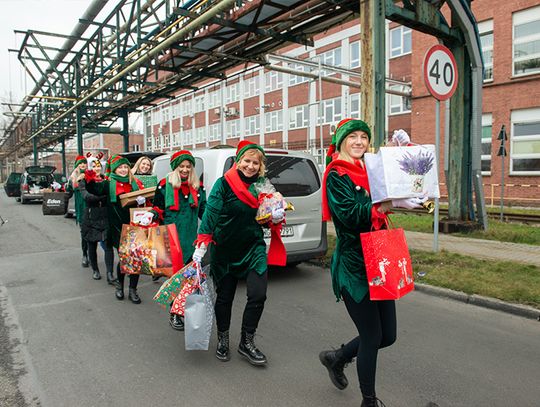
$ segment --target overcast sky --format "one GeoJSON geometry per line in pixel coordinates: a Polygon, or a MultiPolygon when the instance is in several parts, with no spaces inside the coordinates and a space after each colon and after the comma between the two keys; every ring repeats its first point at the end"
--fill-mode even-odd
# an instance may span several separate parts
{"type": "Polygon", "coordinates": [[[0,61],[0,98],[6,100],[12,92],[13,102],[18,101],[28,92],[32,90],[34,86],[30,79],[26,79],[26,92],[22,66],[14,53],[8,53],[8,48],[19,49],[24,37],[22,34],[15,34],[14,30],[26,30],[31,29],[66,34],[70,34],[80,18],[92,0],[0,0],[0,61]]]}

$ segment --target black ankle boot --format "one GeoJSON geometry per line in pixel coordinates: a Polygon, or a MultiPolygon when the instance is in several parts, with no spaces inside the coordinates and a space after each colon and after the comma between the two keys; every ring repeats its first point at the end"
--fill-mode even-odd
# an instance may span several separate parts
{"type": "Polygon", "coordinates": [[[113,285],[115,282],[114,276],[113,276],[112,272],[107,272],[106,276],[108,284],[113,285]]]}
{"type": "Polygon", "coordinates": [[[96,270],[93,270],[93,279],[96,280],[100,280],[101,278],[101,277],[100,273],[98,269],[94,269],[96,270]]]}
{"type": "Polygon", "coordinates": [[[344,369],[346,364],[351,361],[346,361],[343,356],[341,350],[334,350],[330,351],[324,351],[320,352],[319,357],[322,364],[327,368],[330,378],[332,382],[337,388],[341,390],[345,389],[348,385],[348,381],[344,373],[344,369]]]}
{"type": "Polygon", "coordinates": [[[123,285],[117,280],[116,279],[115,286],[115,295],[118,300],[123,300],[124,298],[124,294],[123,285]]]}
{"type": "Polygon", "coordinates": [[[265,355],[257,348],[254,342],[254,333],[242,332],[241,339],[239,346],[238,351],[242,356],[246,357],[251,364],[256,365],[263,365],[267,363],[267,359],[265,355]]]}
{"type": "Polygon", "coordinates": [[[221,332],[219,331],[217,332],[218,338],[218,342],[216,352],[216,356],[219,360],[224,361],[230,361],[229,336],[229,330],[221,332]]]}
{"type": "Polygon", "coordinates": [[[181,316],[173,313],[171,313],[170,316],[169,322],[172,328],[179,331],[184,331],[184,323],[182,320],[181,316]]]}
{"type": "Polygon", "coordinates": [[[129,288],[128,298],[132,301],[131,302],[135,304],[140,304],[141,302],[141,300],[137,293],[137,289],[135,288],[129,288]]]}
{"type": "Polygon", "coordinates": [[[89,266],[89,260],[87,255],[83,255],[81,265],[83,266],[81,267],[88,268],[89,266]]]}
{"type": "Polygon", "coordinates": [[[362,407],[385,407],[384,403],[378,399],[375,395],[371,396],[367,396],[363,395],[363,400],[361,406],[362,407]]]}

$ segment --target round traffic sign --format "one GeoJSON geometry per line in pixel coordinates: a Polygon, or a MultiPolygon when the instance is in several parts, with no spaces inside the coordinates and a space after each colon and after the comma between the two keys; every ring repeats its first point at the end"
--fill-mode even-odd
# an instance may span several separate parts
{"type": "Polygon", "coordinates": [[[457,65],[454,56],[448,48],[439,44],[430,48],[426,54],[423,66],[424,81],[430,93],[437,99],[442,101],[447,99],[452,96],[457,86],[458,76],[457,65]]]}

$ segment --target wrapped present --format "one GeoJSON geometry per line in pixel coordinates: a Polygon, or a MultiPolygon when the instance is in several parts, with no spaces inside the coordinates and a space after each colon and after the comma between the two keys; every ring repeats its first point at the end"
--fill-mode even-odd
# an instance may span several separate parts
{"type": "Polygon", "coordinates": [[[123,224],[119,248],[120,271],[125,274],[147,274],[157,276],[165,276],[170,277],[183,266],[182,253],[180,244],[175,224],[149,227],[143,227],[123,224]]]}
{"type": "Polygon", "coordinates": [[[170,312],[179,315],[183,316],[185,308],[186,298],[199,290],[202,284],[205,283],[211,288],[212,297],[214,295],[214,291],[212,281],[207,277],[208,275],[209,266],[207,266],[197,273],[197,264],[193,262],[188,265],[188,267],[182,272],[183,278],[182,285],[180,291],[172,304],[170,312]]]}
{"type": "Polygon", "coordinates": [[[256,218],[257,222],[261,224],[265,224],[272,220],[272,212],[277,209],[290,210],[294,210],[294,206],[290,203],[286,202],[281,193],[277,192],[275,188],[267,178],[264,182],[256,183],[255,188],[258,195],[259,207],[257,211],[256,218]]]}
{"type": "Polygon", "coordinates": [[[158,183],[158,180],[156,175],[135,175],[135,178],[139,179],[142,183],[145,189],[146,188],[156,187],[158,183]]]}
{"type": "Polygon", "coordinates": [[[120,201],[122,207],[129,206],[137,206],[136,198],[140,196],[148,199],[152,199],[155,194],[156,187],[150,187],[146,188],[119,195],[120,201]]]}
{"type": "Polygon", "coordinates": [[[168,308],[177,296],[180,291],[183,279],[182,274],[176,273],[162,284],[160,288],[156,293],[153,298],[154,301],[163,306],[168,308]]]}
{"type": "Polygon", "coordinates": [[[152,207],[142,207],[138,208],[130,208],[130,224],[135,225],[147,226],[151,224],[153,220],[153,214],[151,213],[152,207]]]}
{"type": "Polygon", "coordinates": [[[373,203],[381,202],[396,199],[416,197],[440,198],[438,179],[438,172],[435,155],[435,147],[431,145],[416,145],[404,147],[381,147],[377,154],[367,153],[363,156],[368,176],[371,196],[373,203]]]}

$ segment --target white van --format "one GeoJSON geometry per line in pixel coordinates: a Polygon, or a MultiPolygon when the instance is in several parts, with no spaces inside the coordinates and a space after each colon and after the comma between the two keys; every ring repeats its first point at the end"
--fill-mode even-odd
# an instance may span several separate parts
{"type": "MultiPolygon", "coordinates": [[[[282,235],[287,253],[287,265],[294,266],[301,262],[324,255],[327,250],[327,243],[326,222],[322,222],[321,205],[321,176],[315,160],[311,155],[299,151],[265,149],[267,160],[266,166],[268,178],[279,192],[294,205],[295,210],[287,213],[286,217],[287,221],[282,230],[282,235]]],[[[236,149],[232,147],[205,149],[192,151],[196,163],[195,167],[205,187],[208,197],[216,180],[232,167],[235,157],[236,149]]],[[[160,179],[164,178],[170,170],[170,153],[154,159],[153,173],[160,179]]],[[[267,247],[269,244],[269,233],[267,233],[267,247]]]]}

